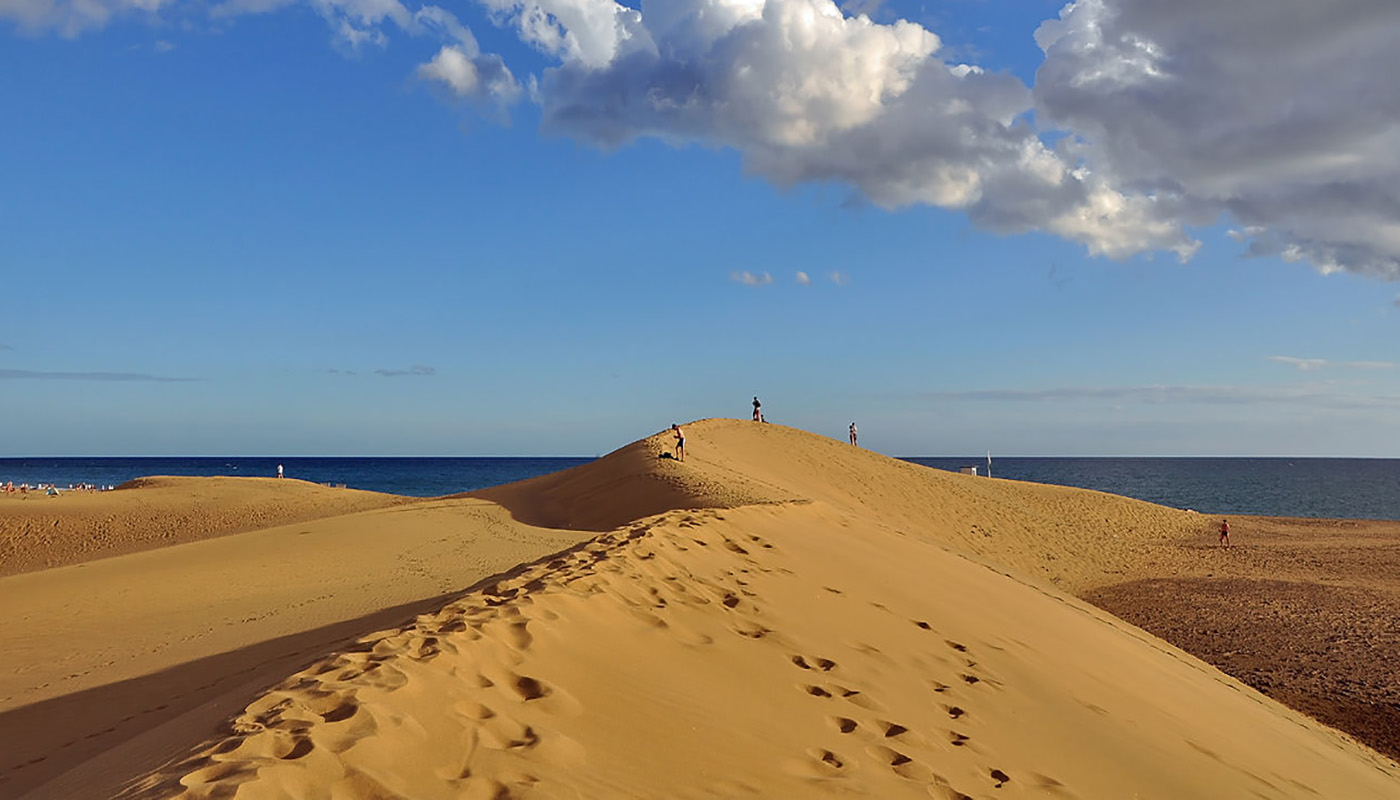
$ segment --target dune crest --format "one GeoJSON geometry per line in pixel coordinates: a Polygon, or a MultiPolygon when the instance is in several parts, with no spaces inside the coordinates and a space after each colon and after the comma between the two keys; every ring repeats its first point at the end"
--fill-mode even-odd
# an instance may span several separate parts
{"type": "Polygon", "coordinates": [[[745,505],[819,501],[920,538],[954,547],[1075,592],[1114,580],[1143,561],[1161,544],[1198,535],[1207,523],[1199,515],[1100,492],[963,475],[919,466],[794,428],[726,419],[708,419],[685,425],[689,450],[684,464],[662,456],[671,454],[674,440],[668,430],[635,442],[588,465],[469,495],[501,504],[518,520],[543,527],[602,532],[672,509],[732,508],[745,505]]]}
{"type": "Polygon", "coordinates": [[[1400,796],[1400,768],[1352,740],[1279,705],[1177,649],[1080,602],[1056,586],[1088,587],[1142,559],[1155,542],[1194,532],[1194,515],[1094,493],[938,473],[779,426],[712,420],[688,425],[686,463],[657,457],[669,444],[664,432],[579,469],[473,495],[502,504],[516,519],[582,529],[623,520],[581,546],[535,562],[406,625],[371,635],[291,676],[257,699],[204,746],[123,787],[125,797],[495,798],[564,797],[799,797],[860,794],[878,797],[1236,798],[1400,796]]]}

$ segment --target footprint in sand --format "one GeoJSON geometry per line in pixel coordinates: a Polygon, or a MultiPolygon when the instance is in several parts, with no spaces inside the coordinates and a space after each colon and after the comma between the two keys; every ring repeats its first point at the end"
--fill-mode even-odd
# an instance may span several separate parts
{"type": "Polygon", "coordinates": [[[546,684],[533,677],[525,676],[506,671],[506,679],[503,683],[504,688],[518,700],[522,702],[527,702],[550,696],[551,688],[546,684]]]}
{"type": "Polygon", "coordinates": [[[348,719],[356,714],[359,710],[359,704],[353,698],[346,698],[333,708],[323,712],[318,712],[324,721],[330,723],[340,722],[348,719]]]}
{"type": "Polygon", "coordinates": [[[529,620],[521,619],[517,616],[508,621],[500,621],[484,626],[484,631],[511,649],[518,651],[526,651],[533,642],[533,636],[528,630],[529,620]]]}
{"type": "Polygon", "coordinates": [[[532,727],[515,720],[503,717],[496,717],[481,725],[480,742],[488,748],[499,750],[523,750],[533,748],[539,744],[541,738],[532,727]]]}
{"type": "Polygon", "coordinates": [[[465,700],[455,703],[452,708],[455,712],[471,720],[484,721],[495,717],[496,713],[492,708],[482,703],[471,700],[465,700]]]}
{"type": "Polygon", "coordinates": [[[842,699],[864,709],[871,711],[885,711],[884,707],[858,690],[849,688],[834,683],[823,686],[819,685],[798,684],[798,688],[811,696],[826,699],[842,699]]]}
{"type": "Polygon", "coordinates": [[[946,779],[941,776],[935,774],[933,777],[934,782],[928,789],[930,795],[938,800],[975,800],[972,797],[953,788],[946,779]]]}
{"type": "Polygon", "coordinates": [[[408,677],[401,671],[384,663],[376,662],[367,665],[361,674],[354,679],[358,682],[385,691],[392,691],[404,687],[408,682],[408,677]]]}
{"type": "Polygon", "coordinates": [[[791,660],[794,665],[805,670],[819,670],[823,672],[827,672],[833,669],[837,666],[836,662],[826,658],[816,657],[809,660],[801,655],[792,655],[791,660]]]}
{"type": "Polygon", "coordinates": [[[832,725],[843,734],[849,734],[854,732],[860,727],[856,720],[845,717],[835,716],[828,718],[832,725]]]}
{"type": "Polygon", "coordinates": [[[731,628],[734,632],[747,638],[758,639],[764,638],[771,634],[772,630],[755,622],[745,620],[739,622],[731,628]]]}
{"type": "Polygon", "coordinates": [[[931,778],[933,773],[929,768],[917,762],[911,757],[895,749],[882,745],[867,747],[866,752],[878,762],[886,766],[899,777],[912,781],[925,782],[931,778]]]}
{"type": "Polygon", "coordinates": [[[835,684],[829,684],[838,696],[850,703],[864,709],[877,712],[887,710],[880,703],[859,690],[845,687],[835,684]]]}
{"type": "Polygon", "coordinates": [[[909,732],[907,727],[897,723],[882,721],[878,721],[877,726],[883,733],[886,738],[893,738],[901,736],[909,732]]]}
{"type": "Polygon", "coordinates": [[[785,772],[802,778],[829,779],[842,777],[853,767],[846,758],[836,752],[823,748],[812,748],[805,752],[806,758],[790,761],[784,765],[785,772]]]}

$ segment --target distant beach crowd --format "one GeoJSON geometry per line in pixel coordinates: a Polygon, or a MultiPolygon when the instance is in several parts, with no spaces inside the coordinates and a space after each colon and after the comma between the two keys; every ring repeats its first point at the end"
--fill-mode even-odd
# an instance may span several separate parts
{"type": "Polygon", "coordinates": [[[109,485],[105,486],[88,483],[70,484],[65,488],[61,488],[52,483],[39,483],[32,485],[26,482],[17,485],[11,480],[4,484],[3,491],[6,496],[18,495],[27,497],[31,492],[43,494],[47,496],[56,496],[63,492],[94,492],[111,490],[116,487],[109,485]]]}

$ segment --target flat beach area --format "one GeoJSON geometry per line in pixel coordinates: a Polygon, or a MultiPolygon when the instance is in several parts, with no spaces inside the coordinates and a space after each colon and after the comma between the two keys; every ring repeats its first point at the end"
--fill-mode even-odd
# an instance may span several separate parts
{"type": "Polygon", "coordinates": [[[783,426],[715,419],[688,424],[686,461],[672,459],[670,432],[643,438],[583,467],[466,495],[422,500],[262,478],[149,478],[113,492],[0,498],[0,602],[6,658],[0,672],[0,798],[687,798],[867,796],[941,798],[1400,798],[1400,632],[1400,523],[1231,516],[1233,547],[1216,546],[1217,518],[1085,490],[939,472],[783,426]]]}

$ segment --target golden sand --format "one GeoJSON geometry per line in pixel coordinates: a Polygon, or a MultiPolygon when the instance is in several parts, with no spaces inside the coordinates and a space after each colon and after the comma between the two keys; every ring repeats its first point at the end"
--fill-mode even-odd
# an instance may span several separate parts
{"type": "Polygon", "coordinates": [[[12,664],[0,677],[0,794],[40,797],[567,798],[773,797],[1400,798],[1400,768],[1362,744],[1264,696],[1198,659],[1075,598],[1074,594],[1172,571],[1209,523],[1197,515],[1098,493],[938,472],[780,426],[710,419],[687,426],[687,461],[669,460],[670,435],[660,433],[583,467],[497,489],[275,527],[0,579],[12,664]]]}

